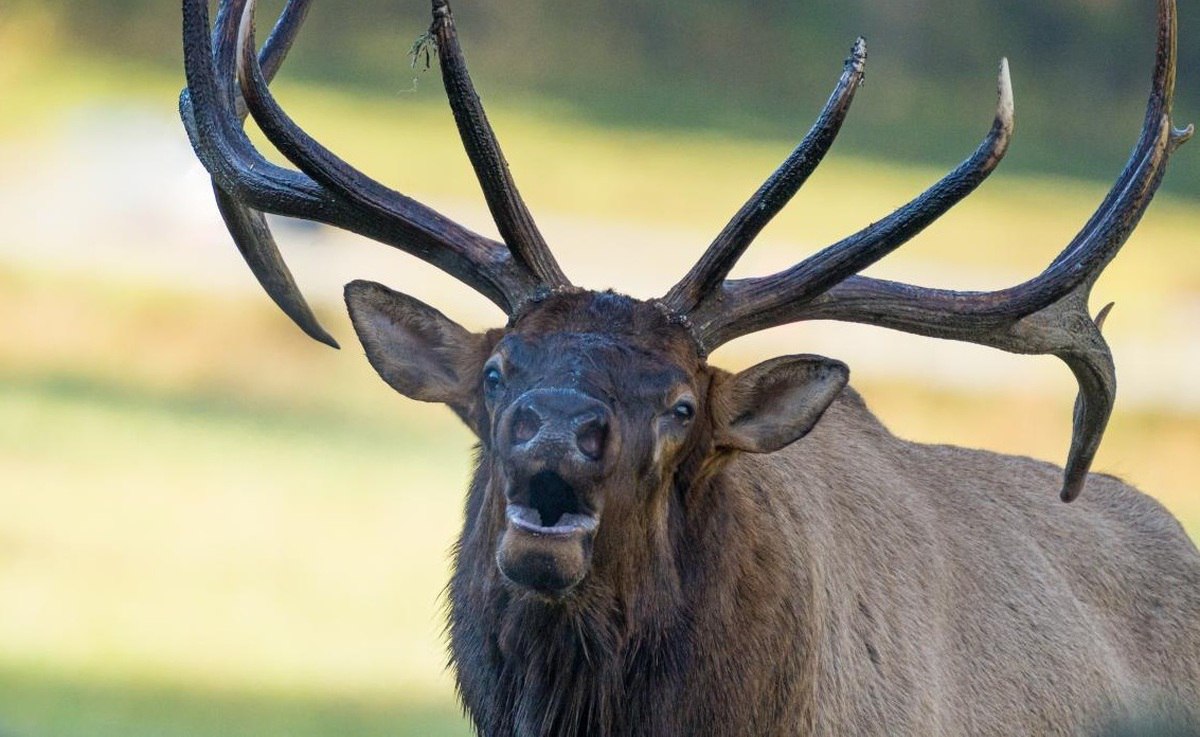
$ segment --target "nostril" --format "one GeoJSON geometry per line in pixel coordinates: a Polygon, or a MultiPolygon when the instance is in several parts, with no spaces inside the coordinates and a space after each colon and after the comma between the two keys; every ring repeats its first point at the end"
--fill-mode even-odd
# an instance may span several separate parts
{"type": "Polygon", "coordinates": [[[577,447],[584,456],[594,461],[598,461],[603,457],[607,440],[608,424],[601,418],[593,416],[577,426],[576,435],[577,447]]]}
{"type": "Polygon", "coordinates": [[[536,436],[541,426],[541,419],[537,414],[527,407],[520,407],[515,410],[512,419],[512,437],[514,444],[525,444],[536,436]]]}

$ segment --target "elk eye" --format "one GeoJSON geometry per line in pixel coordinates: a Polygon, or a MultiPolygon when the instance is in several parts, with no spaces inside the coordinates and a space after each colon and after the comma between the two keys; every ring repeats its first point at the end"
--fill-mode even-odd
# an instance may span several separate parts
{"type": "Polygon", "coordinates": [[[674,417],[679,421],[685,423],[690,421],[695,416],[695,406],[689,401],[684,400],[675,404],[672,410],[674,417]]]}
{"type": "Polygon", "coordinates": [[[485,369],[483,379],[485,389],[489,392],[495,392],[500,388],[503,382],[503,377],[501,372],[496,366],[492,366],[485,369]]]}

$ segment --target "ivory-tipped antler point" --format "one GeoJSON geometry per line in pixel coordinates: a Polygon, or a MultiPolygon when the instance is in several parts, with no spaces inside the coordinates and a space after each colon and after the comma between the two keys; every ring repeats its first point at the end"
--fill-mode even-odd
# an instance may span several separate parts
{"type": "Polygon", "coordinates": [[[1015,105],[1008,58],[1001,58],[998,82],[998,94],[997,119],[1003,122],[1006,128],[1011,131],[1014,125],[1015,105]]]}
{"type": "Polygon", "coordinates": [[[238,51],[237,58],[237,68],[239,77],[244,85],[250,77],[252,69],[251,65],[258,62],[254,50],[254,43],[255,30],[254,23],[257,0],[247,0],[239,22],[237,44],[238,51]]]}

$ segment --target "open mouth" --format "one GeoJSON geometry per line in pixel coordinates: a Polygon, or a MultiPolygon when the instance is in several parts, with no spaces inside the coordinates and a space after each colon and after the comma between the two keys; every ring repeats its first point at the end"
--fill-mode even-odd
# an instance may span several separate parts
{"type": "Polygon", "coordinates": [[[509,525],[532,534],[546,536],[567,536],[595,531],[598,521],[594,513],[589,510],[577,490],[554,471],[544,470],[532,476],[528,483],[510,491],[506,514],[509,525]]]}
{"type": "Polygon", "coordinates": [[[515,584],[552,597],[563,595],[582,581],[590,570],[593,539],[599,524],[598,517],[581,492],[555,471],[544,470],[532,476],[527,482],[513,484],[507,491],[506,527],[497,547],[497,563],[504,576],[515,584]]]}

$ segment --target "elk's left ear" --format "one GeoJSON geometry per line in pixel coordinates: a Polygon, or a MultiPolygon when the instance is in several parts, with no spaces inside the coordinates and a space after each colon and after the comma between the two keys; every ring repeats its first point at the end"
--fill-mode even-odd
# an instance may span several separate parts
{"type": "Polygon", "coordinates": [[[416,299],[373,282],[355,281],[345,286],[345,297],[353,325],[372,365],[384,380],[401,394],[420,401],[443,403],[455,410],[469,425],[478,372],[484,359],[486,336],[469,332],[434,308],[416,299]]]}
{"type": "Polygon", "coordinates": [[[770,453],[781,449],[807,434],[846,385],[849,377],[849,368],[841,362],[813,355],[796,355],[776,358],[759,364],[738,374],[729,377],[717,387],[715,441],[719,447],[755,453],[770,453]]]}

